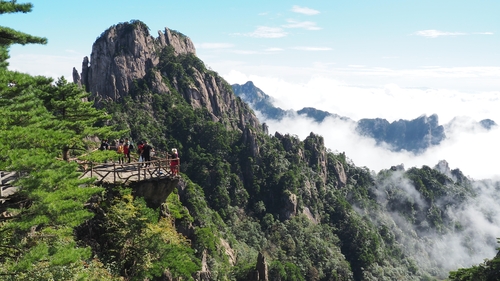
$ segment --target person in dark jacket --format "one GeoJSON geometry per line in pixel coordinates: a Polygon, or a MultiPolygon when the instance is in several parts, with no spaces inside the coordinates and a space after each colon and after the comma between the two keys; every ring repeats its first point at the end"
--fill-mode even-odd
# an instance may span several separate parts
{"type": "Polygon", "coordinates": [[[151,160],[151,153],[153,149],[151,145],[147,142],[149,141],[144,141],[144,144],[142,149],[143,151],[142,155],[145,163],[146,163],[146,166],[148,166],[151,164],[149,163],[151,160]]]}

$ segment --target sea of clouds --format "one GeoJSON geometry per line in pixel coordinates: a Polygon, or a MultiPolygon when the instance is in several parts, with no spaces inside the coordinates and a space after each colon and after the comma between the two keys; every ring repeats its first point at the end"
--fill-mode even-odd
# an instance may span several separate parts
{"type": "Polygon", "coordinates": [[[446,160],[452,169],[459,168],[465,175],[475,179],[499,178],[500,174],[500,126],[487,130],[476,123],[484,119],[491,119],[500,125],[500,113],[498,106],[500,102],[500,91],[487,91],[474,93],[443,89],[417,88],[404,88],[394,84],[386,84],[379,87],[365,87],[348,85],[331,78],[313,77],[307,82],[303,83],[253,75],[248,76],[235,71],[223,76],[228,82],[242,84],[250,80],[259,88],[274,99],[274,105],[285,110],[299,110],[305,107],[310,107],[347,117],[355,121],[364,118],[383,118],[391,122],[401,119],[412,120],[423,115],[438,114],[439,124],[445,126],[447,138],[438,146],[432,147],[418,155],[408,152],[391,152],[387,147],[377,146],[374,140],[357,134],[354,123],[327,117],[321,124],[303,116],[293,116],[279,121],[266,119],[257,112],[259,119],[268,125],[270,135],[276,132],[293,134],[303,139],[312,132],[323,136],[327,147],[333,151],[343,152],[358,166],[365,166],[376,172],[382,169],[387,169],[394,165],[404,164],[405,168],[427,166],[433,167],[441,160],[446,160]]]}

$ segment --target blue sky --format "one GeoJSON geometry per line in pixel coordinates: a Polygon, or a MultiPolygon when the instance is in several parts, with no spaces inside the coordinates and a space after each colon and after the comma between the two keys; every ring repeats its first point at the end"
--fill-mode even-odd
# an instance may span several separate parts
{"type": "MultiPolygon", "coordinates": [[[[300,79],[305,82],[311,75],[326,75],[337,71],[338,77],[352,85],[376,85],[380,77],[387,77],[387,71],[412,70],[419,71],[429,79],[427,83],[423,77],[414,82],[407,78],[383,79],[384,83],[399,82],[410,87],[432,87],[440,85],[433,73],[424,73],[427,68],[438,68],[474,67],[483,69],[487,67],[499,67],[500,57],[499,21],[500,2],[496,1],[381,1],[153,1],[85,1],[78,5],[71,1],[33,0],[34,8],[32,13],[1,15],[0,24],[32,34],[47,37],[50,42],[45,46],[12,46],[11,51],[11,68],[38,73],[42,71],[52,76],[64,75],[70,78],[72,65],[79,67],[82,57],[90,54],[93,41],[109,26],[134,19],[138,19],[146,23],[154,34],[165,27],[177,30],[190,37],[197,47],[198,54],[205,63],[221,74],[234,70],[249,74],[278,74],[285,79],[300,79]],[[371,77],[358,78],[364,72],[369,72],[371,77]]],[[[499,85],[488,80],[487,85],[465,85],[469,90],[494,88],[499,85]]]]}
{"type": "Polygon", "coordinates": [[[454,121],[448,130],[449,140],[445,146],[437,147],[421,157],[403,153],[396,154],[374,148],[370,140],[355,136],[348,124],[338,124],[332,121],[326,125],[313,124],[302,117],[277,123],[269,121],[271,133],[278,131],[305,137],[312,131],[325,136],[325,141],[332,150],[344,151],[360,166],[365,165],[376,170],[405,162],[407,167],[434,164],[445,158],[452,168],[459,167],[472,176],[482,178],[500,174],[496,168],[495,159],[500,159],[500,129],[486,133],[473,126],[470,120],[477,121],[488,118],[500,123],[500,1],[427,0],[299,1],[129,1],[79,1],[33,0],[34,8],[31,13],[0,15],[0,24],[31,34],[48,38],[48,45],[11,46],[10,69],[37,75],[59,77],[63,75],[70,81],[73,66],[80,71],[83,57],[90,56],[94,40],[111,25],[136,19],[144,21],[154,36],[166,27],[179,31],[191,38],[197,49],[197,54],[207,66],[216,71],[230,83],[244,83],[249,80],[275,99],[275,104],[285,109],[299,109],[310,106],[357,120],[364,118],[385,118],[391,122],[400,119],[413,119],[423,115],[438,114],[441,125],[454,121]]]}

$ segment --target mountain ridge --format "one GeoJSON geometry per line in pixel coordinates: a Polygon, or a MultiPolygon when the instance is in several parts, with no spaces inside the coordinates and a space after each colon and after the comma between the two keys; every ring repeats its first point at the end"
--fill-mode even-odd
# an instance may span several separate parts
{"type": "MultiPolygon", "coordinates": [[[[345,121],[355,123],[357,133],[361,135],[374,139],[378,145],[383,145],[393,151],[401,151],[405,150],[418,154],[422,153],[427,149],[433,146],[439,145],[442,141],[446,139],[445,127],[451,127],[458,118],[453,119],[449,124],[439,125],[439,118],[437,114],[433,114],[429,116],[422,115],[412,120],[408,120],[400,119],[396,121],[390,122],[382,118],[365,118],[355,121],[347,117],[310,107],[305,107],[297,111],[289,110],[284,110],[273,105],[273,99],[256,86],[251,80],[242,85],[238,84],[232,84],[234,93],[250,104],[254,110],[261,112],[265,118],[273,120],[281,120],[286,117],[292,117],[298,115],[305,116],[312,119],[319,124],[329,117],[345,121]]],[[[496,122],[490,119],[485,119],[475,123],[481,127],[488,130],[497,125],[496,122]]]]}

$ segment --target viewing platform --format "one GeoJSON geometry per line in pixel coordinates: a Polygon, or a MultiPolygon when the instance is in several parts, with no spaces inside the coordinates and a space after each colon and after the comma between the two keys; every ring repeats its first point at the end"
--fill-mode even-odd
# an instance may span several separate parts
{"type": "Polygon", "coordinates": [[[88,162],[80,163],[82,170],[82,174],[80,178],[96,177],[96,184],[110,183],[115,184],[124,184],[126,185],[132,182],[137,182],[154,179],[172,178],[172,179],[180,177],[174,174],[170,169],[170,159],[160,159],[147,162],[141,162],[125,163],[121,164],[117,163],[98,163],[88,162]]]}
{"type": "MultiPolygon", "coordinates": [[[[147,193],[156,192],[162,193],[161,186],[166,185],[176,185],[181,176],[172,172],[170,166],[170,159],[163,158],[154,160],[147,162],[137,162],[118,164],[120,163],[106,163],[84,162],[79,163],[81,175],[80,178],[95,178],[95,185],[102,185],[108,184],[133,186],[139,193],[147,195],[147,193]],[[150,182],[156,182],[155,184],[151,185],[150,182]],[[158,186],[158,182],[163,182],[158,186]]],[[[0,204],[5,202],[19,190],[19,187],[12,185],[19,176],[18,172],[12,172],[0,171],[0,204]]]]}

